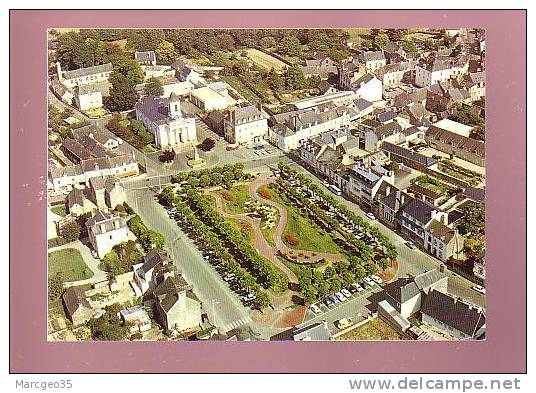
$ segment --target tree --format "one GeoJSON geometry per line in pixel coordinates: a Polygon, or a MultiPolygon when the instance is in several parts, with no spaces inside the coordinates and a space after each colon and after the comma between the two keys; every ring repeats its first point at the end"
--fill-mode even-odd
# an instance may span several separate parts
{"type": "Polygon", "coordinates": [[[156,57],[159,63],[166,65],[169,65],[174,62],[177,58],[178,54],[174,46],[171,42],[164,40],[158,46],[155,51],[156,57]]]}
{"type": "Polygon", "coordinates": [[[485,205],[470,201],[465,204],[461,209],[464,214],[457,228],[462,235],[470,234],[477,235],[483,235],[485,231],[485,210],[484,206],[485,205]]]}
{"type": "Polygon", "coordinates": [[[266,292],[262,291],[258,293],[256,298],[255,301],[256,306],[260,309],[263,309],[271,305],[270,300],[266,292]]]}
{"type": "Polygon", "coordinates": [[[49,301],[54,301],[58,299],[62,296],[64,289],[63,287],[64,283],[63,272],[58,272],[53,275],[48,277],[48,297],[49,301]]]}
{"type": "Polygon", "coordinates": [[[105,312],[100,318],[93,318],[88,321],[87,324],[91,331],[92,337],[95,340],[99,340],[118,341],[126,339],[129,336],[130,324],[122,324],[117,315],[122,308],[120,304],[116,303],[105,307],[105,312]]]}
{"type": "Polygon", "coordinates": [[[145,249],[147,250],[153,248],[163,248],[165,243],[165,239],[163,235],[153,230],[148,230],[147,232],[140,237],[140,241],[145,249]]]}
{"type": "Polygon", "coordinates": [[[164,163],[166,163],[173,162],[175,158],[176,155],[173,149],[170,149],[162,151],[162,153],[159,157],[159,160],[164,163]]]}
{"type": "Polygon", "coordinates": [[[301,52],[301,44],[298,38],[293,34],[287,34],[280,43],[279,50],[283,54],[290,56],[299,56],[301,52]]]}
{"type": "Polygon", "coordinates": [[[413,41],[403,41],[400,45],[400,46],[405,52],[410,53],[414,53],[418,52],[418,49],[413,41]]]}
{"type": "Polygon", "coordinates": [[[374,38],[374,44],[378,49],[382,49],[384,47],[390,42],[389,37],[386,33],[378,33],[374,38]]]}
{"type": "Polygon", "coordinates": [[[62,227],[61,232],[62,236],[67,242],[71,242],[79,239],[81,232],[81,227],[76,221],[72,221],[62,227]]]}
{"type": "Polygon", "coordinates": [[[173,206],[174,199],[175,197],[174,193],[173,188],[169,186],[165,186],[162,191],[159,195],[159,202],[163,205],[169,207],[173,206]]]}
{"type": "Polygon", "coordinates": [[[145,145],[147,145],[154,142],[154,135],[146,129],[142,122],[136,119],[132,119],[131,121],[130,119],[130,127],[133,133],[140,137],[142,141],[145,145]]]}
{"type": "Polygon", "coordinates": [[[276,40],[271,36],[266,36],[268,37],[263,37],[259,42],[260,46],[265,49],[271,48],[276,46],[276,40]]]}
{"type": "Polygon", "coordinates": [[[286,88],[290,90],[297,90],[304,89],[308,87],[307,80],[301,68],[297,65],[291,65],[288,69],[284,77],[285,81],[286,88]]]}
{"type": "Polygon", "coordinates": [[[110,93],[109,97],[104,97],[103,104],[105,108],[112,112],[119,112],[132,109],[138,100],[139,97],[132,79],[120,73],[112,72],[109,81],[111,84],[110,93]]]}
{"type": "Polygon", "coordinates": [[[164,93],[163,85],[159,79],[151,76],[145,85],[144,90],[145,95],[160,96],[162,96],[164,93]]]}

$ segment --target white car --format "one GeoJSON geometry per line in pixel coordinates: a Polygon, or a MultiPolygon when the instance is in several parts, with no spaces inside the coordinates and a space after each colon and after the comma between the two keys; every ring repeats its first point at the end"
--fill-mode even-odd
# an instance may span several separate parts
{"type": "Polygon", "coordinates": [[[364,291],[364,288],[358,283],[354,283],[352,284],[356,289],[358,294],[359,293],[360,293],[364,291]]]}
{"type": "Polygon", "coordinates": [[[476,285],[472,287],[472,289],[482,294],[485,294],[486,292],[484,287],[480,285],[476,285]]]}
{"type": "Polygon", "coordinates": [[[376,275],[372,275],[371,278],[371,279],[379,285],[383,283],[383,281],[380,277],[376,275]]]}
{"type": "Polygon", "coordinates": [[[321,310],[316,304],[311,304],[309,308],[310,308],[310,309],[313,313],[318,314],[322,311],[321,310]]]}
{"type": "Polygon", "coordinates": [[[344,287],[341,291],[342,294],[348,298],[352,297],[351,296],[351,295],[350,291],[345,288],[344,287]]]}
{"type": "Polygon", "coordinates": [[[376,220],[376,217],[370,212],[365,215],[371,220],[376,220]]]}
{"type": "Polygon", "coordinates": [[[365,276],[364,281],[367,285],[372,286],[374,285],[374,283],[370,277],[366,277],[365,276]]]}
{"type": "Polygon", "coordinates": [[[344,302],[346,299],[346,297],[340,292],[336,292],[335,295],[340,302],[344,302]]]}
{"type": "Polygon", "coordinates": [[[427,149],[426,148],[425,146],[420,146],[422,147],[418,147],[416,150],[416,152],[421,152],[427,149]]]}

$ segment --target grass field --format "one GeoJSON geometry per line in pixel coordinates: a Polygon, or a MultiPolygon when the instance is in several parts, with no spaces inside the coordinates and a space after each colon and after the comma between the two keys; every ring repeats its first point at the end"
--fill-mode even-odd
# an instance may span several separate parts
{"type": "Polygon", "coordinates": [[[53,207],[52,206],[50,210],[54,213],[62,217],[65,217],[67,214],[66,207],[64,204],[60,204],[62,205],[58,205],[53,207]]]}
{"type": "Polygon", "coordinates": [[[259,66],[269,70],[273,68],[277,71],[281,72],[285,70],[287,66],[284,62],[276,58],[257,49],[247,49],[246,51],[249,57],[253,62],[259,66]]]}
{"type": "Polygon", "coordinates": [[[55,251],[48,254],[48,273],[50,277],[58,272],[62,272],[65,281],[67,282],[87,279],[92,277],[93,273],[85,263],[79,251],[71,248],[64,249],[55,251]]]}
{"type": "Polygon", "coordinates": [[[245,213],[244,203],[252,199],[250,196],[248,188],[246,185],[241,185],[230,188],[230,190],[220,190],[219,193],[222,197],[222,201],[226,212],[233,214],[245,213]]]}
{"type": "Polygon", "coordinates": [[[369,38],[371,30],[370,28],[357,28],[355,29],[343,29],[348,33],[350,37],[349,40],[354,43],[358,44],[363,36],[366,36],[366,38],[369,38]]]}
{"type": "MultiPolygon", "coordinates": [[[[283,240],[287,233],[299,241],[296,247],[286,243],[291,248],[316,252],[339,253],[343,253],[341,247],[336,244],[331,236],[323,230],[315,223],[307,217],[296,207],[291,204],[276,191],[272,188],[267,189],[271,194],[273,200],[282,204],[287,208],[287,222],[283,234],[283,240]]],[[[263,188],[258,189],[262,190],[263,188]]]]}
{"type": "Polygon", "coordinates": [[[375,318],[361,326],[350,331],[336,338],[336,340],[362,340],[366,341],[391,340],[400,340],[401,338],[397,332],[386,323],[379,318],[375,318]]]}

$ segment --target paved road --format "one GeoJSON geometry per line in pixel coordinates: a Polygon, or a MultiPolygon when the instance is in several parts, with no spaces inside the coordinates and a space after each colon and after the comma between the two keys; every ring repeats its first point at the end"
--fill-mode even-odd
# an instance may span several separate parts
{"type": "Polygon", "coordinates": [[[185,278],[193,287],[195,293],[202,302],[210,320],[224,332],[251,322],[250,314],[251,310],[243,306],[236,295],[227,286],[218,274],[204,258],[195,245],[182,231],[173,220],[169,218],[166,212],[156,201],[152,191],[146,189],[142,190],[127,190],[127,200],[129,204],[140,216],[147,226],[163,234],[166,241],[166,247],[170,252],[177,266],[182,272],[185,278]],[[213,312],[213,299],[218,302],[214,305],[215,319],[213,312]]]}
{"type": "MultiPolygon", "coordinates": [[[[398,259],[400,266],[397,276],[401,277],[410,274],[416,275],[432,269],[438,269],[441,264],[440,261],[417,249],[412,250],[407,247],[403,238],[379,222],[374,220],[373,224],[377,226],[394,244],[399,254],[398,259]]],[[[470,281],[447,269],[446,273],[449,279],[448,287],[448,291],[452,294],[468,301],[480,307],[485,307],[485,296],[470,288],[475,284],[470,281]]],[[[332,194],[334,198],[346,205],[350,209],[362,217],[368,222],[371,221],[359,207],[354,203],[349,201],[342,197],[332,194]]],[[[316,176],[295,162],[293,166],[298,168],[310,177],[326,192],[330,192],[316,176]]]]}

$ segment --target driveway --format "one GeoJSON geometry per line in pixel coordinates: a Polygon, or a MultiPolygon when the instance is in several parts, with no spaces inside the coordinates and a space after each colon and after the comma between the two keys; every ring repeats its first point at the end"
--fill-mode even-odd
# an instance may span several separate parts
{"type": "Polygon", "coordinates": [[[88,279],[70,282],[67,282],[63,285],[66,287],[77,286],[89,284],[93,284],[107,280],[107,273],[99,269],[98,266],[101,260],[94,258],[89,247],[85,245],[79,240],[73,242],[60,246],[54,248],[50,248],[48,251],[49,253],[58,250],[70,248],[75,249],[79,251],[84,261],[89,268],[93,273],[92,277],[88,279]]]}

